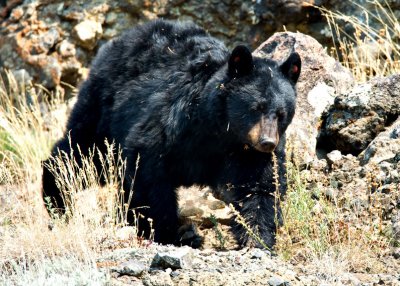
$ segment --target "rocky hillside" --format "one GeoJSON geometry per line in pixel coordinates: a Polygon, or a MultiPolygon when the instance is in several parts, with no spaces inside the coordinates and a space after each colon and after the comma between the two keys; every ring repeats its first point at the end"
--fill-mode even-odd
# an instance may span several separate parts
{"type": "MultiPolygon", "coordinates": [[[[13,0],[0,2],[0,67],[11,70],[18,83],[33,81],[52,91],[64,94],[66,99],[73,98],[79,85],[87,75],[90,62],[100,46],[127,28],[154,18],[192,20],[207,28],[210,33],[223,40],[230,46],[243,41],[253,46],[255,55],[281,60],[292,50],[299,52],[303,63],[301,76],[297,85],[298,93],[296,116],[288,131],[289,175],[289,192],[284,204],[285,224],[278,232],[278,245],[275,251],[255,249],[237,249],[229,231],[230,209],[207,189],[192,188],[180,190],[181,221],[197,224],[197,229],[205,238],[204,250],[157,245],[151,242],[132,243],[135,238],[135,230],[130,227],[121,228],[111,237],[100,234],[97,255],[89,257],[95,267],[90,270],[78,269],[75,260],[48,260],[45,268],[35,263],[20,272],[7,272],[26,258],[11,259],[4,242],[13,242],[5,228],[13,226],[12,219],[5,215],[24,200],[13,200],[11,195],[21,189],[0,182],[0,203],[6,207],[0,209],[0,243],[5,248],[0,253],[0,282],[13,285],[54,285],[55,281],[73,285],[347,285],[400,285],[400,75],[394,74],[359,83],[351,72],[328,54],[327,47],[332,45],[330,31],[320,11],[309,4],[335,9],[363,18],[362,8],[371,5],[370,1],[357,0],[353,2],[328,0],[314,1],[247,1],[225,0],[187,1],[173,0],[151,1],[58,1],[13,0]],[[29,280],[23,275],[34,271],[29,280]]],[[[396,1],[374,1],[388,4],[400,18],[400,4],[396,1]]],[[[56,114],[66,114],[70,109],[63,105],[56,114]]],[[[355,30],[345,22],[343,28],[351,34],[355,30]]],[[[371,17],[370,26],[377,25],[371,17]]],[[[4,123],[0,112],[0,127],[4,123]]]]}
{"type": "MultiPolygon", "coordinates": [[[[100,46],[126,29],[140,23],[157,18],[191,20],[206,28],[211,34],[219,38],[231,47],[238,43],[245,43],[256,48],[275,32],[284,30],[301,32],[310,35],[326,46],[332,46],[332,34],[321,12],[310,4],[334,10],[339,10],[348,15],[355,15],[361,19],[365,17],[362,8],[373,9],[377,7],[367,1],[357,0],[351,5],[343,4],[346,2],[325,0],[319,1],[269,1],[265,0],[257,1],[248,0],[244,1],[231,0],[227,1],[180,1],[174,0],[152,1],[109,1],[105,0],[93,1],[43,1],[14,0],[0,2],[0,67],[15,71],[17,76],[26,80],[33,80],[49,89],[60,88],[70,94],[72,88],[77,86],[86,75],[91,60],[100,46]]],[[[384,5],[388,2],[389,7],[394,11],[394,16],[400,16],[400,8],[397,1],[382,1],[376,3],[384,5]]],[[[346,33],[352,34],[355,30],[347,23],[343,23],[346,33]]],[[[377,20],[370,16],[369,25],[374,26],[377,20]]]]}

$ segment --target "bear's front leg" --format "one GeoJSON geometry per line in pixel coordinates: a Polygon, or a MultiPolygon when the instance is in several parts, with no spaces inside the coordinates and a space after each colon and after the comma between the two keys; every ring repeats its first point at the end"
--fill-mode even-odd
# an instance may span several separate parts
{"type": "Polygon", "coordinates": [[[255,247],[272,249],[276,241],[276,226],[281,224],[281,219],[279,201],[275,199],[274,193],[250,192],[246,195],[242,195],[241,198],[236,198],[232,203],[235,209],[238,213],[233,213],[232,222],[232,230],[240,246],[255,246],[255,247]]]}
{"type": "Polygon", "coordinates": [[[176,243],[178,230],[178,211],[177,196],[175,190],[168,182],[155,179],[151,181],[142,182],[140,175],[133,187],[133,195],[128,216],[128,222],[132,224],[138,224],[138,235],[148,239],[152,239],[156,242],[164,244],[172,244],[176,243]],[[133,211],[137,218],[133,217],[133,211]]]}
{"type": "Polygon", "coordinates": [[[154,241],[163,244],[174,244],[178,246],[184,245],[188,245],[194,248],[198,248],[202,245],[203,239],[198,235],[194,225],[181,225],[178,216],[178,206],[176,190],[169,182],[154,180],[154,182],[143,187],[139,187],[135,189],[135,194],[133,198],[133,205],[143,216],[139,223],[139,233],[144,235],[147,238],[151,238],[152,230],[154,235],[154,241]],[[146,192],[146,197],[147,204],[140,204],[145,201],[139,197],[143,195],[143,192],[146,192]],[[151,218],[151,223],[147,220],[151,218]]]}
{"type": "Polygon", "coordinates": [[[223,179],[226,185],[220,185],[223,191],[222,198],[227,203],[232,203],[239,216],[233,214],[232,221],[232,230],[240,246],[251,246],[272,248],[275,244],[276,240],[276,229],[282,222],[280,206],[280,201],[283,197],[286,191],[286,172],[284,164],[284,152],[276,152],[277,161],[273,159],[271,154],[250,151],[233,155],[226,162],[226,166],[224,170],[223,179]],[[276,187],[274,175],[278,176],[276,187]],[[274,166],[274,160],[277,164],[276,169],[274,166]]]}

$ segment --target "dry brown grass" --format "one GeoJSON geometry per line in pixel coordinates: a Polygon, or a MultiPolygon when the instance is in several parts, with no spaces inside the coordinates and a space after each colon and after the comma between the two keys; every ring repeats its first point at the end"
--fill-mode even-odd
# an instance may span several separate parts
{"type": "Polygon", "coordinates": [[[18,85],[11,73],[6,73],[6,78],[0,82],[0,197],[0,284],[13,285],[51,285],[50,280],[58,276],[61,280],[68,278],[73,268],[76,281],[69,283],[85,284],[85,281],[93,282],[106,279],[105,275],[97,271],[95,261],[104,242],[114,237],[117,229],[125,224],[127,211],[126,206],[122,200],[119,183],[124,174],[125,164],[121,157],[121,151],[113,144],[108,144],[108,153],[101,156],[102,168],[98,173],[94,166],[91,155],[83,160],[83,168],[78,166],[67,154],[63,154],[63,161],[57,156],[52,167],[57,173],[57,181],[64,191],[66,202],[69,207],[69,216],[60,216],[51,208],[54,218],[50,219],[44,206],[41,194],[41,162],[49,156],[51,146],[62,134],[60,127],[65,125],[66,109],[60,109],[61,103],[56,96],[51,104],[45,100],[46,94],[41,88],[31,86],[27,87],[18,85]],[[99,186],[100,174],[106,181],[105,186],[99,186]]]}
{"type": "Polygon", "coordinates": [[[361,82],[366,81],[375,76],[385,76],[400,72],[400,23],[387,2],[381,3],[383,1],[374,0],[370,2],[374,9],[369,10],[363,6],[353,1],[349,1],[349,5],[357,6],[362,12],[363,20],[354,15],[346,15],[340,12],[331,11],[324,8],[317,7],[323,14],[326,18],[332,34],[334,45],[331,51],[332,55],[341,61],[344,66],[351,70],[356,79],[361,82]],[[349,25],[354,32],[349,34],[349,25]]]}

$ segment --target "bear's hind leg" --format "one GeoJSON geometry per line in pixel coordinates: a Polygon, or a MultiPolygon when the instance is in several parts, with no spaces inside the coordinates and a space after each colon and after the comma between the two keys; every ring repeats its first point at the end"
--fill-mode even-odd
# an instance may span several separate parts
{"type": "Polygon", "coordinates": [[[70,154],[71,150],[70,145],[68,139],[64,138],[56,143],[53,148],[52,156],[46,160],[42,162],[42,166],[43,172],[42,176],[43,192],[43,198],[48,208],[54,208],[64,214],[65,206],[63,196],[60,189],[58,188],[56,183],[57,179],[54,173],[57,172],[57,167],[55,162],[54,157],[61,152],[65,152],[66,154],[70,154]],[[50,202],[45,198],[50,198],[50,202]]]}

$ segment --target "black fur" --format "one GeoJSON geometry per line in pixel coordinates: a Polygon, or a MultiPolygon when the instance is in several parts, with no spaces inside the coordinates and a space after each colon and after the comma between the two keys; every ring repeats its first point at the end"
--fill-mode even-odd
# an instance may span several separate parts
{"type": "MultiPolygon", "coordinates": [[[[197,184],[210,186],[216,190],[229,188],[225,199],[233,204],[258,232],[267,245],[272,246],[275,242],[274,199],[272,195],[275,190],[273,175],[271,153],[256,151],[248,140],[248,131],[263,115],[278,119],[278,131],[281,138],[275,152],[279,160],[281,192],[285,193],[286,185],[284,163],[285,130],[291,121],[295,110],[295,85],[300,71],[300,58],[295,53],[282,65],[270,60],[253,57],[246,47],[238,46],[231,55],[223,44],[192,23],[157,20],[135,28],[104,45],[93,62],[88,80],[82,85],[78,98],[68,122],[66,135],[53,147],[53,157],[60,149],[69,153],[68,132],[69,132],[74,150],[78,144],[84,152],[94,144],[102,150],[105,137],[121,145],[128,163],[124,183],[125,194],[129,191],[137,157],[140,153],[140,163],[134,186],[134,197],[131,207],[150,206],[142,212],[154,220],[156,242],[179,244],[176,187],[197,184]]],[[[43,179],[44,195],[52,197],[59,208],[64,206],[51,173],[44,167],[43,179]]],[[[251,239],[240,225],[234,224],[233,229],[241,245],[249,244],[251,239]]],[[[142,222],[141,228],[148,236],[148,229],[142,222]]]]}

